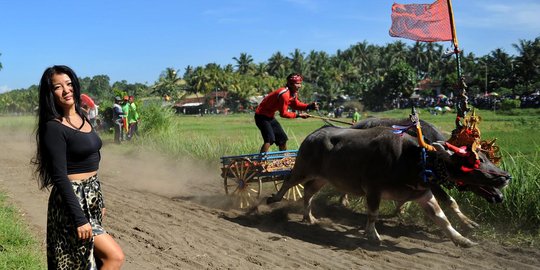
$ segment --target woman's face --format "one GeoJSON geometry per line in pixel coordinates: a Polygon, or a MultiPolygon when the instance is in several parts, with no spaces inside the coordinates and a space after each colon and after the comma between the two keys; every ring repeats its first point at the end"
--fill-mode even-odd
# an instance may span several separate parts
{"type": "Polygon", "coordinates": [[[66,74],[54,74],[52,77],[53,91],[56,104],[66,109],[74,105],[75,101],[73,95],[73,88],[72,83],[70,77],[66,74]]]}

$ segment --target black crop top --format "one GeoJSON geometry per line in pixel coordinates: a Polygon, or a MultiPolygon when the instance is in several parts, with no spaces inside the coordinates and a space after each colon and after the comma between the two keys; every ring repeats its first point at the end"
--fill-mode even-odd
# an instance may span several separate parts
{"type": "Polygon", "coordinates": [[[100,150],[102,145],[102,141],[93,129],[89,132],[84,132],[68,127],[57,121],[53,120],[46,123],[46,128],[44,134],[44,139],[43,143],[47,150],[52,165],[50,169],[53,184],[60,192],[67,205],[77,227],[89,223],[81,208],[79,202],[73,191],[71,183],[66,175],[73,174],[97,171],[99,167],[100,157],[100,150]]]}

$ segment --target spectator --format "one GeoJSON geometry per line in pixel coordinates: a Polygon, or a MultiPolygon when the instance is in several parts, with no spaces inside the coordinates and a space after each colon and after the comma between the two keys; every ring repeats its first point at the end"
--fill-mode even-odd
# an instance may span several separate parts
{"type": "Polygon", "coordinates": [[[134,135],[138,135],[138,124],[140,120],[139,114],[137,110],[137,107],[134,101],[134,96],[129,96],[129,107],[128,120],[129,130],[128,139],[131,139],[134,135]]]}
{"type": "Polygon", "coordinates": [[[353,124],[358,122],[360,119],[360,115],[357,108],[356,109],[355,107],[354,112],[352,119],[352,122],[353,124]]]}
{"type": "Polygon", "coordinates": [[[105,210],[101,187],[97,173],[101,156],[100,151],[103,142],[86,119],[81,109],[80,84],[74,71],[66,66],[54,66],[46,69],[41,78],[39,87],[38,126],[36,130],[37,151],[33,160],[41,189],[52,187],[49,197],[47,216],[47,261],[48,269],[97,269],[96,257],[102,265],[102,269],[120,269],[124,260],[124,254],[121,248],[102,226],[102,220],[105,210]]]}
{"type": "Polygon", "coordinates": [[[114,124],[114,142],[118,144],[120,144],[124,135],[123,134],[123,123],[124,113],[120,104],[121,104],[122,100],[119,96],[115,97],[115,102],[113,106],[112,120],[114,124]]]}

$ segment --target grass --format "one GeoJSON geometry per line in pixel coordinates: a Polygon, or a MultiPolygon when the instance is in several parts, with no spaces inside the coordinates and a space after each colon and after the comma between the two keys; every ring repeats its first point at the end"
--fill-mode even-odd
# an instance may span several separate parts
{"type": "Polygon", "coordinates": [[[0,269],[46,269],[45,263],[45,259],[41,251],[39,244],[29,231],[28,227],[24,223],[20,218],[18,212],[11,206],[6,203],[6,195],[0,192],[0,269]]]}

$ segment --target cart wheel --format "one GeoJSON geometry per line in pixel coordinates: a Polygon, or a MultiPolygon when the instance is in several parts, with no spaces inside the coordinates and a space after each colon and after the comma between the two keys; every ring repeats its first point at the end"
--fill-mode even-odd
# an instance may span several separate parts
{"type": "Polygon", "coordinates": [[[236,205],[243,209],[248,207],[254,204],[260,196],[262,185],[262,180],[253,179],[259,174],[259,169],[249,158],[242,158],[232,161],[228,166],[224,178],[224,183],[225,193],[232,196],[235,205],[236,205]]]}
{"type": "MultiPolygon", "coordinates": [[[[303,198],[304,188],[302,184],[298,184],[290,188],[284,196],[283,198],[287,200],[297,201],[303,198]]],[[[278,181],[276,180],[275,179],[274,184],[276,191],[279,191],[282,185],[283,185],[283,181],[282,180],[278,181]]]]}

